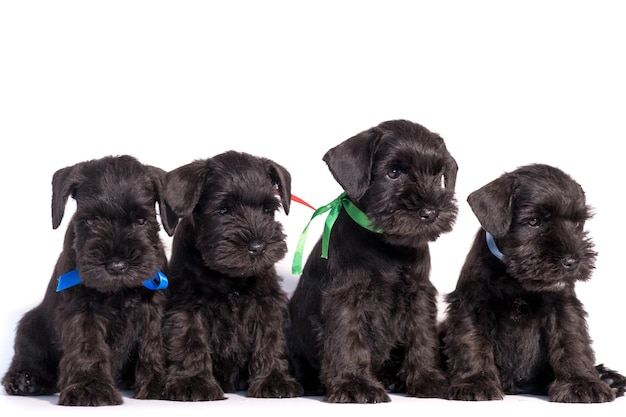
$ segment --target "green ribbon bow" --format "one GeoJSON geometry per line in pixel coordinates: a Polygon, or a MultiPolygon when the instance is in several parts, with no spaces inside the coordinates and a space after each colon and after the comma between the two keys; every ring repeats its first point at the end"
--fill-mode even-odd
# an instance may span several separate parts
{"type": "Polygon", "coordinates": [[[362,227],[370,231],[377,233],[382,233],[382,230],[374,228],[366,214],[350,201],[345,191],[333,201],[315,210],[311,218],[302,233],[298,242],[294,255],[292,267],[292,273],[298,275],[302,274],[302,261],[304,248],[309,226],[312,220],[316,217],[328,211],[330,211],[325,222],[322,238],[322,245],[321,258],[328,259],[328,249],[331,230],[335,222],[338,217],[342,207],[353,220],[362,227]]]}

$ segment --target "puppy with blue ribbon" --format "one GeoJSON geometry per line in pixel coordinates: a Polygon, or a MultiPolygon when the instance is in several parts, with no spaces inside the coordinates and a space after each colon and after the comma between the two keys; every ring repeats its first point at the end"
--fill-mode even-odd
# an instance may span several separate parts
{"type": "Polygon", "coordinates": [[[52,223],[54,230],[60,226],[69,196],[76,200],[76,210],[68,225],[62,252],[59,256],[43,301],[23,316],[18,325],[12,362],[1,383],[9,395],[31,396],[59,394],[59,405],[88,406],[114,405],[123,403],[121,389],[131,389],[136,399],[160,399],[163,386],[164,356],[162,350],[161,321],[164,314],[165,298],[163,291],[168,285],[166,255],[159,234],[160,227],[156,209],[158,204],[161,222],[166,232],[171,235],[178,221],[161,198],[162,183],[165,172],[159,168],[143,164],[131,156],[108,157],[76,164],[56,171],[52,180],[52,223]]]}

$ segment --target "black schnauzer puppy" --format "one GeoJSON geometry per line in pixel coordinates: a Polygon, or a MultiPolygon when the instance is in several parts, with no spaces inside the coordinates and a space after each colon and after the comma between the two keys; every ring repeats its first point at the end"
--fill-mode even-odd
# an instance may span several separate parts
{"type": "Polygon", "coordinates": [[[457,165],[440,136],[417,124],[404,120],[393,120],[364,131],[329,150],[323,158],[334,177],[346,192],[329,205],[330,219],[336,216],[334,226],[327,221],[326,231],[317,243],[307,261],[290,303],[291,326],[287,335],[293,372],[303,385],[307,394],[325,394],[326,401],[337,403],[374,403],[391,401],[386,391],[405,391],[409,396],[434,397],[442,395],[446,388],[446,378],[440,367],[437,327],[437,291],[430,281],[430,257],[428,244],[452,229],[458,213],[454,193],[457,165]]]}
{"type": "Polygon", "coordinates": [[[176,216],[168,211],[161,198],[164,170],[142,164],[130,156],[110,157],[88,161],[58,170],[52,179],[52,226],[56,229],[62,221],[67,200],[70,195],[76,200],[77,208],[68,226],[63,246],[43,301],[20,320],[15,341],[15,355],[3,381],[7,393],[13,395],[50,395],[60,391],[58,403],[62,405],[93,406],[121,404],[123,400],[119,389],[126,389],[130,380],[136,398],[160,398],[163,387],[162,375],[164,371],[161,332],[165,295],[157,290],[166,286],[166,255],[160,239],[155,204],[159,203],[161,220],[166,231],[171,235],[177,222],[176,216]]]}
{"type": "Polygon", "coordinates": [[[285,168],[270,160],[236,152],[230,151],[209,159],[196,161],[169,172],[166,181],[166,201],[182,219],[174,236],[170,263],[172,284],[177,288],[170,292],[164,330],[167,360],[166,399],[184,401],[223,400],[224,392],[246,390],[250,397],[292,397],[301,395],[303,389],[288,372],[285,332],[288,299],[275,270],[275,264],[285,256],[287,248],[282,226],[274,217],[281,204],[287,215],[290,207],[291,176],[285,168]]]}
{"type": "Polygon", "coordinates": [[[596,367],[585,318],[586,314],[575,293],[575,282],[590,279],[596,257],[591,240],[584,228],[585,222],[591,215],[582,187],[558,168],[534,163],[505,174],[469,195],[468,202],[483,228],[477,234],[463,267],[455,290],[447,296],[447,316],[442,324],[443,346],[450,377],[449,399],[466,400],[500,400],[504,394],[525,393],[548,396],[552,402],[607,402],[624,393],[624,376],[601,366],[596,367]]]}

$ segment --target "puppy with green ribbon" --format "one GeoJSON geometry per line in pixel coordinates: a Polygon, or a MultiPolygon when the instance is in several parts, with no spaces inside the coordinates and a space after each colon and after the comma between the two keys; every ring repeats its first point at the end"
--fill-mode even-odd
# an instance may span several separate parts
{"type": "Polygon", "coordinates": [[[288,337],[291,366],[308,395],[322,395],[330,403],[375,403],[390,401],[389,391],[420,397],[440,397],[446,391],[446,379],[440,366],[437,326],[437,292],[429,278],[431,265],[428,245],[441,235],[452,230],[458,210],[454,194],[457,166],[441,137],[418,124],[405,120],[391,120],[357,134],[326,152],[323,159],[344,192],[332,202],[315,210],[311,222],[327,213],[323,234],[302,266],[308,229],[306,225],[294,254],[293,273],[302,274],[289,304],[290,322],[288,337]]]}

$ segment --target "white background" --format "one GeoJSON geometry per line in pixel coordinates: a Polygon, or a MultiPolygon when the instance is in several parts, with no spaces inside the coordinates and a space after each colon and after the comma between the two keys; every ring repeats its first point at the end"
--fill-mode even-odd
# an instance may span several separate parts
{"type": "MultiPolygon", "coordinates": [[[[388,119],[407,118],[441,134],[459,165],[457,192],[460,209],[455,229],[432,244],[432,280],[442,295],[452,290],[478,224],[466,202],[467,194],[507,171],[534,161],[555,165],[570,173],[584,188],[597,216],[587,224],[599,255],[593,279],[576,287],[589,315],[588,321],[598,362],[626,373],[623,314],[624,295],[623,144],[626,135],[625,14],[619,1],[441,1],[434,2],[403,1],[158,1],[1,1],[0,5],[0,117],[3,254],[0,299],[0,371],[3,375],[10,362],[16,320],[40,301],[58,255],[73,202],[69,203],[61,228],[53,231],[50,218],[51,178],[55,170],[88,159],[127,153],[166,170],[231,149],[271,158],[292,172],[292,192],[317,207],[330,201],[341,191],[321,159],[326,150],[351,136],[388,119]]],[[[548,412],[624,414],[626,399],[603,405],[557,405],[535,397],[507,397],[505,401],[473,404],[392,396],[391,404],[351,406],[359,412],[511,413],[548,412]]],[[[198,404],[127,400],[115,412],[247,413],[264,411],[274,414],[337,412],[353,409],[320,402],[318,397],[289,400],[251,400],[238,393],[226,401],[198,404]]],[[[74,411],[54,405],[56,398],[10,398],[0,389],[0,409],[20,414],[38,410],[49,414],[74,411]]],[[[281,217],[292,249],[312,211],[294,203],[291,215],[281,217]]],[[[278,266],[288,292],[298,279],[290,274],[291,252],[278,266]]],[[[322,219],[312,224],[307,252],[320,234],[322,219]]],[[[112,412],[109,407],[91,412],[112,412]]]]}

